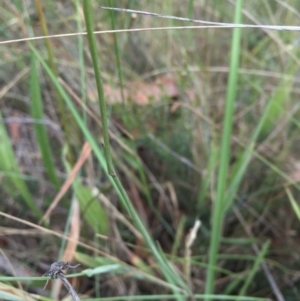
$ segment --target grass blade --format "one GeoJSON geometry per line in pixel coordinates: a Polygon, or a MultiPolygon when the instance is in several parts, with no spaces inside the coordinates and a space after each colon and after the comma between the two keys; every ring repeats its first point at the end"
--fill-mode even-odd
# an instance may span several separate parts
{"type": "Polygon", "coordinates": [[[76,194],[79,202],[83,217],[86,221],[91,227],[95,233],[99,233],[107,236],[108,230],[108,219],[105,212],[99,203],[97,196],[95,196],[90,188],[83,185],[77,182],[77,189],[76,194]]]}
{"type": "Polygon", "coordinates": [[[285,188],[287,194],[293,209],[296,215],[300,222],[300,207],[298,203],[296,201],[289,188],[285,188]]]}
{"type": "MultiPolygon", "coordinates": [[[[253,266],[245,282],[241,289],[240,288],[239,296],[241,296],[245,294],[252,281],[262,262],[267,252],[270,245],[270,240],[269,240],[264,243],[264,244],[253,265],[253,266]]],[[[239,300],[240,300],[240,298],[236,299],[239,300]]]]}
{"type": "Polygon", "coordinates": [[[121,195],[125,206],[140,232],[142,234],[145,241],[151,250],[158,263],[160,268],[166,279],[174,279],[179,285],[183,283],[183,280],[179,281],[180,276],[174,277],[176,274],[175,270],[170,267],[164,260],[154,243],[146,228],[143,224],[127,194],[121,182],[114,171],[114,167],[112,162],[109,138],[107,117],[106,108],[103,85],[101,75],[101,70],[98,57],[95,36],[94,37],[92,16],[91,1],[88,0],[83,2],[83,7],[86,24],[88,42],[93,64],[97,88],[100,110],[102,119],[102,123],[104,143],[104,150],[108,172],[108,174],[112,176],[112,179],[117,189],[121,195]]]}
{"type": "MultiPolygon", "coordinates": [[[[52,159],[51,147],[49,142],[47,132],[45,127],[43,124],[35,123],[34,127],[37,139],[43,160],[48,176],[54,186],[58,189],[59,183],[55,169],[54,163],[52,159]]],[[[32,117],[36,120],[43,120],[43,105],[41,97],[41,93],[39,80],[38,69],[35,56],[32,54],[31,67],[30,90],[31,107],[31,111],[32,117]]]]}
{"type": "MultiPolygon", "coordinates": [[[[293,81],[289,80],[283,78],[281,82],[278,86],[278,88],[273,94],[270,101],[272,104],[269,109],[264,124],[263,123],[262,134],[264,135],[268,134],[272,128],[278,121],[280,117],[285,111],[285,105],[289,99],[289,96],[291,92],[293,85],[293,81]]],[[[287,74],[291,74],[293,77],[297,71],[299,67],[296,65],[292,65],[288,70],[287,74]]]]}
{"type": "MultiPolygon", "coordinates": [[[[59,111],[61,115],[62,124],[62,128],[63,128],[65,133],[66,141],[68,145],[69,154],[71,162],[73,161],[73,155],[70,140],[70,131],[69,124],[67,121],[67,117],[63,101],[60,94],[56,90],[56,98],[58,106],[59,111]]],[[[44,12],[43,7],[41,0],[35,0],[35,3],[39,19],[42,29],[44,36],[48,36],[48,28],[47,23],[44,12]]],[[[47,50],[49,65],[53,73],[57,76],[57,71],[54,60],[53,49],[50,40],[47,38],[45,38],[45,45],[47,50]]]]}
{"type": "MultiPolygon", "coordinates": [[[[27,186],[21,177],[15,176],[13,174],[20,174],[20,172],[17,165],[12,147],[4,125],[0,122],[0,170],[7,173],[7,180],[8,180],[6,185],[4,185],[14,199],[19,193],[23,199],[26,204],[32,211],[36,216],[39,219],[42,215],[41,211],[35,203],[29,191],[27,186]],[[13,173],[12,176],[10,176],[10,173],[13,173]]],[[[2,119],[2,116],[0,112],[0,119],[2,119]]]]}
{"type": "Polygon", "coordinates": [[[250,139],[247,144],[247,146],[235,165],[232,178],[230,182],[228,191],[226,195],[225,202],[225,212],[231,206],[241,181],[248,165],[254,153],[255,142],[259,136],[263,129],[265,123],[268,117],[270,109],[274,104],[275,98],[271,98],[268,103],[264,110],[262,115],[250,139]]]}
{"type": "MultiPolygon", "coordinates": [[[[216,266],[221,234],[221,229],[224,217],[224,199],[226,191],[226,185],[228,165],[229,163],[231,134],[234,109],[234,105],[236,94],[238,74],[238,70],[240,51],[241,29],[236,27],[233,31],[233,36],[231,48],[230,67],[229,79],[227,89],[225,112],[223,127],[224,128],[222,136],[220,162],[217,185],[217,195],[213,205],[212,230],[212,234],[210,239],[209,260],[209,266],[207,272],[205,291],[206,294],[211,294],[214,292],[215,272],[214,266],[216,266]]],[[[234,23],[241,23],[242,11],[242,0],[238,0],[236,3],[234,23]]]]}
{"type": "Polygon", "coordinates": [[[104,146],[103,144],[106,161],[107,166],[108,174],[113,176],[115,173],[112,161],[110,147],[108,128],[107,114],[105,101],[104,90],[102,81],[100,65],[98,59],[96,43],[93,31],[93,23],[92,19],[93,17],[91,11],[90,5],[90,1],[83,1],[83,7],[85,19],[87,30],[87,36],[89,44],[89,48],[92,59],[97,89],[99,102],[100,111],[102,119],[103,134],[104,146]]]}

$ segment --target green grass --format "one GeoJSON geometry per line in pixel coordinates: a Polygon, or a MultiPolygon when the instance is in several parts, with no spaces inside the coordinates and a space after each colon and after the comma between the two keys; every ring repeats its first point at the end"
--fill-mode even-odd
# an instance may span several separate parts
{"type": "Polygon", "coordinates": [[[16,161],[14,155],[13,149],[6,129],[3,124],[0,124],[0,138],[1,142],[0,147],[0,168],[4,178],[2,183],[3,187],[13,198],[17,198],[21,197],[24,203],[31,211],[36,217],[40,217],[42,213],[35,203],[31,194],[20,172],[16,161]]]}
{"type": "MultiPolygon", "coordinates": [[[[35,131],[37,139],[40,149],[43,160],[44,165],[47,171],[48,177],[57,190],[59,186],[59,181],[56,174],[55,167],[53,160],[52,155],[50,144],[48,137],[47,132],[44,125],[36,123],[35,126],[35,131]]],[[[43,103],[41,98],[41,94],[39,80],[38,70],[36,60],[34,56],[32,57],[31,70],[30,88],[31,108],[31,114],[34,119],[43,121],[43,103]]]]}
{"type": "MultiPolygon", "coordinates": [[[[205,291],[208,295],[214,293],[215,281],[215,266],[217,266],[217,258],[222,230],[222,226],[224,219],[226,206],[224,204],[226,201],[225,197],[227,188],[226,185],[228,174],[228,168],[230,157],[230,146],[232,130],[232,126],[234,113],[234,107],[236,99],[236,94],[238,82],[238,71],[240,54],[241,32],[240,28],[233,29],[233,35],[231,47],[230,67],[225,106],[225,113],[223,123],[223,127],[222,140],[220,148],[220,158],[217,185],[217,192],[212,211],[212,234],[210,239],[209,258],[209,266],[207,270],[207,274],[205,291]]],[[[241,0],[237,2],[235,10],[234,23],[242,23],[242,11],[243,1],[241,0]]]]}
{"type": "MultiPolygon", "coordinates": [[[[300,296],[297,290],[288,286],[285,279],[293,279],[295,287],[299,284],[296,275],[300,266],[297,261],[299,221],[299,133],[298,79],[299,53],[296,33],[285,31],[268,31],[260,29],[198,29],[117,33],[96,35],[95,30],[148,27],[191,25],[180,21],[100,9],[98,1],[70,1],[65,5],[36,1],[31,7],[12,2],[4,4],[0,16],[2,41],[34,35],[53,34],[87,31],[87,35],[1,45],[0,72],[1,89],[0,158],[1,234],[1,247],[12,266],[4,265],[0,277],[0,299],[22,300],[22,293],[34,300],[51,300],[40,295],[34,288],[41,288],[46,278],[40,277],[51,262],[62,259],[71,236],[73,205],[78,202],[80,209],[79,243],[71,255],[73,261],[82,264],[77,273],[67,277],[77,279],[72,283],[83,300],[184,300],[190,298],[201,300],[268,300],[274,298],[274,287],[261,267],[263,263],[271,267],[277,288],[286,300],[298,300],[300,296]],[[75,165],[87,141],[92,150],[64,197],[51,214],[46,229],[35,223],[46,211],[75,165]],[[202,222],[191,246],[187,246],[187,238],[197,218],[202,222]],[[15,76],[30,65],[28,78],[15,76]],[[15,263],[15,259],[23,264],[24,271],[15,263]],[[258,255],[253,250],[253,246],[258,246],[258,255]],[[23,287],[16,287],[19,280],[23,287]]],[[[108,0],[100,5],[128,7],[134,9],[219,22],[278,24],[290,25],[297,22],[298,2],[291,0],[286,4],[279,1],[236,1],[235,5],[216,1],[128,1],[120,2],[108,0]]]]}

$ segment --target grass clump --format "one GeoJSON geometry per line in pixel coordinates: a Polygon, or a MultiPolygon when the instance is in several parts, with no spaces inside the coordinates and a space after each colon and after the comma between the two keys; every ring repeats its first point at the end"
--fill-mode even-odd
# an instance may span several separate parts
{"type": "MultiPolygon", "coordinates": [[[[0,160],[1,230],[3,234],[0,259],[4,262],[0,277],[0,298],[13,300],[45,298],[40,290],[42,277],[51,262],[79,262],[83,268],[70,282],[82,300],[131,300],[136,299],[185,300],[189,298],[207,300],[298,300],[297,282],[297,233],[299,225],[299,211],[297,199],[299,193],[297,100],[298,64],[297,36],[291,31],[273,31],[263,28],[207,28],[166,30],[162,28],[191,25],[180,20],[103,9],[97,1],[74,1],[64,3],[5,3],[0,15],[2,40],[12,42],[0,45],[2,70],[0,74],[1,88],[0,160]],[[76,31],[87,31],[87,35],[70,37],[64,36],[42,41],[28,40],[21,42],[13,39],[50,34],[70,33],[76,31]],[[126,29],[123,33],[95,34],[95,30],[103,30],[126,29]],[[161,30],[137,32],[133,29],[162,26],[161,30]]],[[[109,7],[120,7],[208,21],[281,25],[294,25],[297,21],[297,2],[291,0],[288,4],[278,1],[227,2],[173,1],[127,1],[106,1],[109,7]]],[[[52,293],[54,299],[65,293],[55,282],[52,293]]]]}

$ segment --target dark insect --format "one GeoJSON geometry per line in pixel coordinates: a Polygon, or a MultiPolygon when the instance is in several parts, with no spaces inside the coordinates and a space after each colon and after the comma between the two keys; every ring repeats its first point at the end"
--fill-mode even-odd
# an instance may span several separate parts
{"type": "MultiPolygon", "coordinates": [[[[80,265],[80,264],[73,266],[71,266],[68,262],[64,262],[63,261],[59,262],[55,262],[51,264],[50,268],[44,275],[44,276],[48,276],[52,278],[52,279],[56,279],[59,278],[60,280],[64,285],[65,286],[72,297],[74,301],[80,301],[80,300],[77,294],[71,285],[67,280],[65,277],[65,273],[62,271],[69,271],[74,269],[80,265]]],[[[45,285],[44,290],[48,283],[48,279],[45,285]]]]}
{"type": "Polygon", "coordinates": [[[80,265],[80,264],[73,266],[71,266],[68,262],[64,262],[62,261],[60,262],[55,262],[51,264],[50,269],[43,275],[45,276],[49,276],[53,279],[59,278],[58,277],[59,274],[65,275],[63,271],[64,270],[69,271],[74,269],[80,265]]]}

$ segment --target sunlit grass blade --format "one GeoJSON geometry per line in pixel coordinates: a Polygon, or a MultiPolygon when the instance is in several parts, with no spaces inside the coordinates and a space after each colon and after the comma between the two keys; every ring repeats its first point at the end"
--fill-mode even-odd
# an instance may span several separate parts
{"type": "MultiPolygon", "coordinates": [[[[234,110],[234,106],[236,95],[238,76],[238,69],[240,53],[241,33],[241,29],[236,27],[233,31],[233,35],[231,47],[230,66],[229,80],[228,81],[223,128],[222,139],[220,151],[220,161],[217,184],[217,196],[213,203],[212,224],[212,232],[210,240],[209,257],[209,264],[207,272],[205,291],[206,294],[212,294],[214,291],[215,275],[215,271],[214,267],[216,266],[221,234],[221,229],[224,218],[224,199],[226,192],[226,188],[227,174],[230,155],[230,146],[232,126],[234,110]]],[[[241,23],[242,15],[242,0],[237,0],[235,8],[235,12],[234,23],[241,23]]]]}
{"type": "MultiPolygon", "coordinates": [[[[47,132],[44,124],[40,123],[35,123],[34,126],[35,131],[37,140],[41,153],[43,160],[43,162],[47,172],[47,174],[53,185],[58,189],[59,182],[56,173],[54,163],[52,158],[52,154],[47,132]]],[[[36,63],[36,59],[34,55],[32,55],[31,67],[30,90],[31,108],[31,112],[33,119],[37,120],[42,121],[44,117],[43,112],[43,103],[41,97],[40,83],[39,81],[38,68],[36,63]]]]}
{"type": "MultiPolygon", "coordinates": [[[[38,218],[42,216],[41,212],[37,205],[36,205],[26,184],[23,180],[22,177],[14,176],[15,173],[16,175],[20,174],[17,164],[15,160],[15,157],[11,143],[5,127],[3,123],[0,123],[0,171],[5,172],[7,180],[7,184],[6,188],[14,199],[20,195],[24,201],[27,207],[31,209],[33,214],[38,218]]],[[[2,120],[2,116],[0,112],[0,117],[2,120]]]]}

